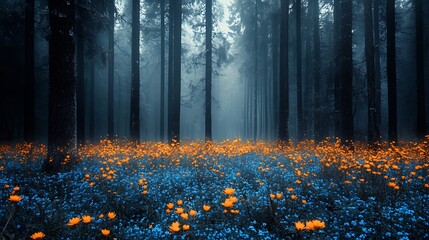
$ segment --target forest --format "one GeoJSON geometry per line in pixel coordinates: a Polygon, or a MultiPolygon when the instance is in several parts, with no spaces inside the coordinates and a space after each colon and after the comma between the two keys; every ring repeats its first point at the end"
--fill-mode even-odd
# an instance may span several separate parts
{"type": "Polygon", "coordinates": [[[429,1],[417,0],[4,0],[0,2],[0,239],[337,239],[429,239],[429,30],[429,1]]]}

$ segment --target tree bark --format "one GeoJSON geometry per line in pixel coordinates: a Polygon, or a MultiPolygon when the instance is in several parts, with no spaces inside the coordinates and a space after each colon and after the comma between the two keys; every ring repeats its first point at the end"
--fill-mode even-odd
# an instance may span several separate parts
{"type": "Polygon", "coordinates": [[[320,80],[320,42],[319,19],[319,0],[312,0],[312,8],[313,14],[312,18],[313,22],[313,40],[314,48],[313,46],[314,56],[313,68],[314,88],[314,138],[317,142],[321,140],[322,136],[321,135],[321,103],[320,80]]]}
{"type": "Polygon", "coordinates": [[[379,22],[380,0],[373,0],[373,21],[374,29],[373,27],[374,37],[374,55],[375,87],[375,106],[376,112],[375,110],[376,125],[379,130],[379,137],[381,137],[381,72],[380,74],[381,69],[380,65],[380,32],[379,27],[380,23],[379,22]]]}
{"type": "Polygon", "coordinates": [[[415,13],[416,39],[416,66],[417,94],[416,92],[417,100],[417,134],[416,134],[419,139],[423,139],[427,133],[426,124],[425,100],[424,67],[424,40],[423,17],[423,0],[414,0],[415,13]]]}
{"type": "Polygon", "coordinates": [[[108,138],[110,139],[114,138],[114,29],[115,21],[114,17],[115,7],[115,0],[109,0],[108,3],[109,25],[108,36],[108,138]]]}
{"type": "Polygon", "coordinates": [[[24,128],[24,140],[30,142],[34,140],[35,130],[35,86],[34,63],[34,0],[26,0],[25,3],[25,105],[24,128]]]}
{"type": "Polygon", "coordinates": [[[340,63],[341,91],[341,137],[343,141],[353,140],[354,136],[353,113],[353,90],[352,85],[353,81],[352,44],[352,20],[353,8],[352,10],[353,0],[341,0],[340,5],[341,10],[340,35],[340,44],[339,49],[340,59],[340,63]]]}
{"type": "Polygon", "coordinates": [[[75,19],[75,6],[74,1],[58,0],[49,0],[49,20],[51,32],[49,42],[49,88],[48,153],[43,167],[43,171],[51,173],[70,168],[77,161],[77,131],[76,108],[76,71],[75,48],[75,36],[73,30],[75,19]]]}
{"type": "Polygon", "coordinates": [[[132,11],[132,22],[131,57],[131,100],[130,123],[130,136],[132,140],[136,141],[140,141],[140,113],[139,109],[140,95],[140,54],[139,50],[140,30],[140,0],[133,0],[132,11]]]}
{"type": "Polygon", "coordinates": [[[376,119],[376,115],[377,109],[375,95],[376,97],[376,90],[374,60],[374,54],[373,31],[372,6],[372,0],[364,0],[363,4],[364,4],[365,30],[365,54],[366,62],[367,80],[368,102],[368,107],[367,111],[368,117],[368,143],[373,143],[378,141],[380,134],[376,119]]]}
{"type": "Polygon", "coordinates": [[[170,21],[172,20],[170,27],[170,31],[172,31],[172,38],[170,38],[171,43],[170,47],[173,49],[168,50],[172,53],[169,57],[171,61],[171,69],[169,83],[169,98],[168,105],[169,111],[168,118],[169,118],[168,122],[169,142],[179,142],[180,138],[180,125],[181,83],[181,39],[182,7],[182,0],[170,0],[170,21]]]}
{"type": "Polygon", "coordinates": [[[205,141],[212,141],[212,106],[211,102],[212,98],[212,43],[212,0],[206,0],[206,48],[205,55],[206,53],[205,77],[206,78],[205,85],[205,141]]]}
{"type": "Polygon", "coordinates": [[[91,94],[90,92],[89,115],[89,135],[91,142],[94,142],[95,138],[95,66],[94,59],[91,60],[90,69],[90,88],[91,94]]]}
{"type": "MultiPolygon", "coordinates": [[[[273,119],[272,121],[273,125],[273,129],[275,133],[278,133],[278,122],[279,116],[278,112],[279,108],[279,53],[278,55],[279,47],[279,13],[276,7],[272,16],[272,23],[271,21],[272,29],[272,44],[271,42],[272,48],[272,85],[273,93],[272,98],[273,106],[273,119]]],[[[274,134],[274,138],[276,134],[274,134]]]]}
{"type": "Polygon", "coordinates": [[[334,98],[335,100],[334,113],[335,137],[341,137],[341,86],[340,63],[340,21],[341,17],[340,2],[342,0],[334,0],[334,50],[335,54],[334,59],[334,98]]]}
{"type": "MultiPolygon", "coordinates": [[[[79,13],[79,17],[76,22],[77,52],[77,112],[77,139],[79,143],[85,143],[85,88],[84,90],[85,83],[84,74],[85,70],[84,63],[84,28],[83,24],[82,8],[78,8],[77,11],[79,13]]],[[[82,1],[79,1],[79,4],[82,4],[82,1]]]]}
{"type": "Polygon", "coordinates": [[[161,70],[160,77],[161,77],[161,81],[160,86],[161,84],[160,97],[160,140],[164,142],[165,132],[165,126],[164,128],[165,122],[165,0],[161,0],[161,7],[160,5],[161,11],[161,67],[160,65],[161,70]]]}
{"type": "Polygon", "coordinates": [[[387,0],[386,16],[387,18],[387,61],[388,95],[388,138],[390,142],[397,142],[397,107],[396,72],[396,51],[395,28],[395,0],[387,0]]]}
{"type": "Polygon", "coordinates": [[[288,59],[288,26],[289,4],[289,0],[281,1],[281,16],[280,45],[280,72],[279,95],[279,140],[282,142],[287,142],[289,138],[288,126],[289,116],[289,96],[288,59]]]}
{"type": "Polygon", "coordinates": [[[301,30],[301,0],[296,0],[295,8],[296,16],[296,42],[297,46],[296,47],[296,55],[297,65],[296,63],[297,71],[297,138],[299,141],[303,140],[303,125],[302,127],[303,120],[302,97],[302,47],[301,43],[302,39],[301,30]]]}

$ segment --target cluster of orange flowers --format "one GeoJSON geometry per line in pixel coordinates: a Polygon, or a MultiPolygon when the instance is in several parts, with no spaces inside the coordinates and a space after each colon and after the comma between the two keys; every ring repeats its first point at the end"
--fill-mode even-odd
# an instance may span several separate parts
{"type": "MultiPolygon", "coordinates": [[[[13,203],[17,203],[21,201],[22,199],[23,198],[19,195],[17,195],[17,194],[20,189],[21,188],[17,186],[13,188],[8,200],[13,203]]],[[[10,185],[5,185],[5,189],[10,188],[10,185]]]]}
{"type": "MultiPolygon", "coordinates": [[[[177,205],[179,206],[175,209],[175,213],[179,215],[182,220],[187,221],[189,220],[189,216],[194,217],[196,217],[198,212],[196,210],[192,209],[191,209],[187,212],[185,212],[183,205],[183,200],[177,200],[177,205]]],[[[190,225],[188,224],[183,224],[181,228],[180,226],[180,222],[176,221],[169,226],[170,233],[171,232],[172,233],[179,232],[182,228],[182,230],[186,231],[190,229],[190,225]]],[[[167,203],[166,208],[167,206],[166,213],[170,214],[172,209],[174,208],[174,203],[170,202],[171,203],[167,203]]],[[[203,209],[205,211],[209,211],[211,206],[205,205],[204,204],[203,209]]]]}
{"type": "Polygon", "coordinates": [[[325,222],[318,220],[313,220],[309,221],[306,221],[305,224],[302,222],[301,221],[295,222],[295,227],[297,231],[309,230],[310,231],[317,230],[325,228],[325,222]]]}
{"type": "Polygon", "coordinates": [[[224,208],[224,213],[228,213],[228,209],[231,214],[238,214],[240,210],[236,209],[231,209],[235,206],[233,205],[238,202],[237,198],[236,196],[232,196],[235,192],[236,191],[232,188],[225,188],[223,191],[224,194],[228,195],[228,199],[227,197],[224,202],[221,203],[221,204],[225,209],[224,208]]]}
{"type": "MultiPolygon", "coordinates": [[[[81,217],[75,217],[71,218],[67,224],[67,226],[71,227],[74,226],[78,225],[81,221],[82,222],[86,224],[89,224],[93,219],[94,218],[89,215],[84,215],[81,217]]],[[[108,215],[108,219],[112,220],[116,218],[116,213],[114,212],[108,212],[107,217],[108,215]]],[[[110,235],[110,230],[106,229],[101,229],[101,231],[102,235],[106,236],[110,235]]],[[[104,218],[104,214],[100,214],[99,216],[100,220],[102,218],[104,218]]]]}

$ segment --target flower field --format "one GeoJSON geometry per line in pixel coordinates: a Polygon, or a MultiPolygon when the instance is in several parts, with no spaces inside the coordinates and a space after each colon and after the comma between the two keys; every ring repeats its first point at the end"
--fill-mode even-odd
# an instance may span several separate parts
{"type": "Polygon", "coordinates": [[[429,239],[429,135],[424,142],[402,142],[395,145],[382,144],[370,147],[364,144],[356,143],[346,147],[333,140],[328,139],[318,144],[308,141],[281,146],[267,142],[248,142],[237,139],[211,143],[197,142],[186,142],[179,145],[156,142],[136,142],[102,140],[98,144],[80,146],[79,162],[72,171],[49,175],[39,172],[46,153],[46,146],[35,144],[0,145],[0,238],[7,239],[227,239],[429,239]]]}

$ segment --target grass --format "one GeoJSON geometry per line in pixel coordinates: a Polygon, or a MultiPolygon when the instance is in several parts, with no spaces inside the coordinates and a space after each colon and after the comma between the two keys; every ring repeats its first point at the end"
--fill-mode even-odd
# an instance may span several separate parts
{"type": "Polygon", "coordinates": [[[236,139],[217,143],[189,142],[180,145],[155,142],[134,143],[125,141],[102,141],[80,147],[78,165],[71,171],[46,176],[39,171],[46,154],[46,146],[32,143],[0,146],[0,235],[4,239],[27,239],[37,232],[42,232],[46,239],[169,239],[366,239],[429,239],[429,136],[425,142],[402,142],[395,146],[384,143],[372,149],[364,144],[356,143],[349,147],[340,146],[339,141],[327,140],[318,144],[308,141],[281,146],[267,142],[247,142],[236,139]],[[15,202],[10,200],[11,195],[21,196],[21,200],[15,202]],[[311,228],[313,222],[318,224],[323,222],[324,226],[311,228]]]}

